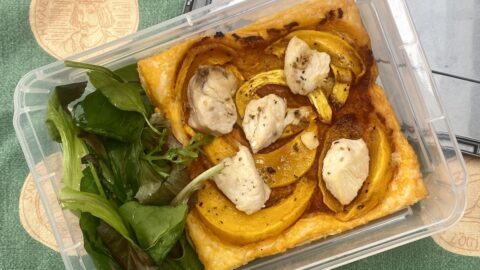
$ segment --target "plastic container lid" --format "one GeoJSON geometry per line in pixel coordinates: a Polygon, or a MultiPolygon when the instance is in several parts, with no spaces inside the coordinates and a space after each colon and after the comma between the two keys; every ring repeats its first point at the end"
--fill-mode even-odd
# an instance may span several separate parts
{"type": "MultiPolygon", "coordinates": [[[[431,235],[449,227],[461,218],[466,204],[466,169],[456,141],[450,129],[446,115],[439,100],[432,76],[404,1],[400,0],[356,0],[362,19],[372,41],[372,48],[379,70],[379,83],[383,86],[409,142],[413,145],[419,159],[425,183],[430,194],[428,198],[405,210],[347,232],[292,249],[284,253],[254,261],[241,269],[285,269],[319,267],[328,268],[339,266],[431,235]]],[[[50,140],[44,122],[49,94],[55,86],[87,79],[84,72],[64,67],[62,62],[57,62],[31,71],[20,80],[14,93],[14,127],[39,194],[51,225],[66,269],[93,269],[93,264],[84,250],[82,236],[78,232],[78,220],[71,212],[61,210],[56,198],[47,194],[57,194],[62,172],[55,165],[58,161],[54,154],[62,151],[60,145],[50,140]],[[39,168],[42,164],[47,170],[39,168]]],[[[256,0],[214,4],[170,20],[75,56],[70,59],[116,68],[124,66],[159,52],[192,36],[211,34],[217,31],[228,32],[303,1],[275,0],[256,0]]]]}

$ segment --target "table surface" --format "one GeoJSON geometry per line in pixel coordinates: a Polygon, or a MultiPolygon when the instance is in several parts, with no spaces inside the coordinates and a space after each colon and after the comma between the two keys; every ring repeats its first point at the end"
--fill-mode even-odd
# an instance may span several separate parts
{"type": "Polygon", "coordinates": [[[455,133],[459,135],[466,136],[480,140],[480,122],[478,118],[480,114],[480,17],[480,0],[462,0],[456,1],[440,0],[406,0],[428,61],[433,72],[437,87],[455,133]]]}
{"type": "MultiPolygon", "coordinates": [[[[31,70],[49,63],[55,60],[39,47],[32,34],[28,20],[28,13],[31,0],[6,1],[2,0],[0,6],[0,83],[3,93],[0,97],[0,167],[2,188],[0,188],[0,269],[63,269],[63,264],[59,254],[35,241],[25,232],[20,224],[18,214],[18,196],[28,170],[12,126],[13,108],[13,92],[18,81],[24,74],[31,70]]],[[[480,47],[480,0],[451,1],[447,0],[407,0],[415,24],[431,67],[435,73],[434,77],[443,99],[448,102],[447,111],[451,117],[454,130],[463,131],[460,129],[479,123],[475,118],[466,118],[455,109],[471,108],[479,115],[480,93],[480,47]],[[470,104],[455,103],[459,91],[470,98],[470,104]],[[469,125],[458,124],[457,121],[468,121],[469,125]]],[[[457,255],[444,250],[429,237],[341,267],[341,269],[478,269],[480,258],[457,255]]],[[[140,16],[140,29],[150,26],[181,13],[183,6],[183,0],[143,0],[139,2],[140,16]]]]}

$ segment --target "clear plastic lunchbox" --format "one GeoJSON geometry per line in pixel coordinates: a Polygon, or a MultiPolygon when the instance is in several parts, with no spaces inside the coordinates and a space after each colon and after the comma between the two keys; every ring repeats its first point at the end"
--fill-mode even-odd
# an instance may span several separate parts
{"type": "MultiPolygon", "coordinates": [[[[256,260],[241,269],[288,269],[333,268],[428,236],[448,228],[461,218],[466,204],[466,172],[463,160],[443,109],[429,68],[404,1],[400,0],[356,0],[364,24],[370,36],[374,54],[379,70],[378,82],[383,86],[407,138],[414,148],[421,164],[421,168],[430,196],[415,205],[399,212],[350,231],[310,243],[290,250],[284,253],[256,260]]],[[[93,265],[83,247],[83,242],[76,217],[68,211],[62,211],[56,198],[62,175],[60,159],[61,146],[50,139],[45,126],[46,107],[49,94],[55,86],[73,82],[86,80],[85,72],[64,67],[63,62],[59,61],[29,72],[21,79],[16,88],[14,96],[14,127],[56,239],[60,253],[67,269],[92,269],[93,265]]],[[[74,56],[69,59],[118,68],[160,52],[193,36],[212,34],[218,31],[228,32],[302,2],[287,0],[230,1],[214,4],[164,22],[107,44],[74,56]]]]}

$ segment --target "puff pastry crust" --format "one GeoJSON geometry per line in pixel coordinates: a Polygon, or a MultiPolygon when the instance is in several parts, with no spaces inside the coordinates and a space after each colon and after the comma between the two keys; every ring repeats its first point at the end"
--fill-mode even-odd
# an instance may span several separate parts
{"type": "MultiPolygon", "coordinates": [[[[237,245],[220,239],[203,223],[197,212],[193,210],[187,215],[187,230],[198,254],[206,269],[224,270],[236,268],[258,258],[283,252],[290,248],[332,235],[340,233],[393,213],[415,203],[428,195],[423,183],[417,158],[413,150],[401,132],[400,127],[392,108],[381,87],[375,84],[377,69],[373,62],[370,67],[371,76],[367,91],[375,112],[384,118],[394,152],[395,172],[382,202],[366,214],[358,218],[344,222],[336,219],[334,215],[327,212],[316,212],[305,214],[292,226],[277,236],[246,245],[237,245]]],[[[233,47],[238,46],[237,37],[259,36],[268,43],[272,38],[272,29],[302,28],[318,24],[332,16],[337,18],[332,28],[349,34],[350,40],[360,48],[370,48],[370,40],[362,24],[360,16],[353,0],[311,0],[279,13],[262,19],[250,25],[226,34],[223,38],[224,42],[228,43],[233,47]]],[[[178,140],[184,143],[188,142],[188,134],[185,128],[182,95],[175,86],[178,72],[185,55],[196,44],[200,43],[202,38],[194,38],[177,45],[157,55],[139,61],[139,72],[147,92],[158,108],[165,113],[172,122],[174,133],[178,140]]]]}

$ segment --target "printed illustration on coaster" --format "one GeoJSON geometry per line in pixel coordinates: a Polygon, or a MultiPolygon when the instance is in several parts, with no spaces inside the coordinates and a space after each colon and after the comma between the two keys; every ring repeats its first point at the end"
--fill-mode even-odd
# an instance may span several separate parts
{"type": "Polygon", "coordinates": [[[66,0],[62,1],[54,0],[32,0],[30,7],[29,17],[31,29],[39,45],[48,53],[58,59],[63,59],[67,57],[135,32],[138,27],[139,21],[138,0],[66,0]]]}
{"type": "Polygon", "coordinates": [[[465,160],[469,174],[468,180],[467,197],[467,206],[463,217],[456,225],[442,233],[432,236],[436,243],[446,250],[458,254],[468,256],[480,256],[480,173],[480,160],[473,158],[465,158],[465,160]]]}
{"type": "MultiPolygon", "coordinates": [[[[36,188],[33,177],[30,173],[24,182],[19,199],[19,215],[21,224],[27,233],[34,239],[46,246],[58,252],[59,250],[54,234],[36,188]]],[[[82,241],[82,234],[75,217],[68,217],[74,221],[66,225],[64,215],[72,215],[72,214],[62,210],[56,201],[57,197],[55,193],[55,183],[61,178],[62,164],[61,153],[56,153],[46,158],[47,162],[51,167],[47,168],[43,162],[36,165],[36,173],[39,175],[50,175],[50,177],[41,177],[37,184],[41,187],[45,195],[45,200],[49,201],[52,208],[52,216],[56,221],[56,225],[64,247],[72,246],[77,242],[82,241]]],[[[72,249],[67,252],[68,255],[76,256],[76,249],[72,249]]],[[[79,250],[83,250],[83,245],[81,245],[79,250]]],[[[81,255],[87,254],[83,251],[81,255]]]]}

